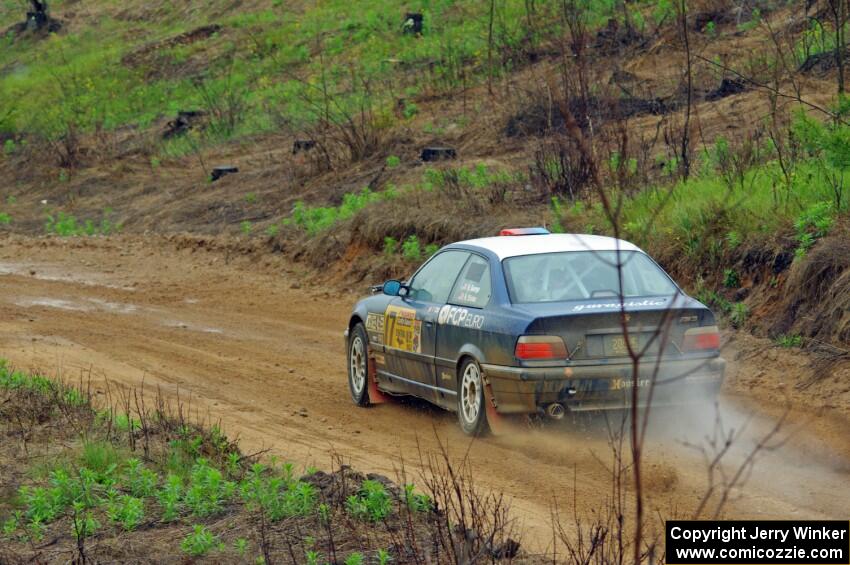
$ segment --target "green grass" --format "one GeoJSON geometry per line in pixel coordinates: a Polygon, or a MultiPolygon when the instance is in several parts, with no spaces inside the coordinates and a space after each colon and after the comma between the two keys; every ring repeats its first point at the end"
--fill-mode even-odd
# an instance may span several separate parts
{"type": "Polygon", "coordinates": [[[394,194],[390,190],[377,193],[365,186],[360,192],[346,194],[343,198],[343,202],[338,206],[327,206],[311,207],[307,206],[301,201],[297,202],[290,218],[283,221],[287,225],[293,225],[304,229],[309,235],[314,236],[339,222],[352,217],[369,204],[378,200],[394,198],[394,194]]]}
{"type": "Polygon", "coordinates": [[[102,218],[96,222],[90,219],[83,220],[79,220],[73,215],[60,211],[55,214],[48,214],[44,226],[45,233],[54,234],[63,237],[90,236],[101,235],[106,236],[121,230],[121,225],[113,223],[109,218],[112,211],[108,209],[103,212],[102,218]]]}
{"type": "Polygon", "coordinates": [[[122,485],[134,496],[143,498],[153,496],[156,492],[159,478],[156,472],[145,467],[143,463],[137,458],[131,458],[126,461],[123,475],[121,481],[122,485]]]}
{"type": "Polygon", "coordinates": [[[817,240],[823,237],[828,233],[835,221],[835,212],[833,203],[826,201],[820,201],[812,204],[805,208],[794,221],[795,235],[798,242],[798,247],[795,254],[798,259],[804,257],[807,251],[815,244],[817,240]]]}
{"type": "Polygon", "coordinates": [[[404,496],[405,502],[410,510],[417,512],[428,512],[434,509],[434,505],[432,499],[427,495],[415,492],[415,485],[411,484],[404,484],[404,496]]]}
{"type": "Polygon", "coordinates": [[[625,201],[624,212],[626,233],[635,239],[645,234],[649,241],[671,237],[687,255],[709,244],[728,246],[731,239],[747,239],[755,233],[768,234],[786,228],[809,206],[822,206],[833,197],[817,166],[812,163],[803,163],[791,187],[778,192],[775,182],[779,173],[778,164],[770,162],[749,172],[745,187],[730,187],[714,175],[710,174],[679,183],[669,189],[661,187],[649,189],[625,201]],[[650,225],[658,209],[662,211],[650,225]],[[734,230],[735,236],[729,237],[734,230]]]}
{"type": "Polygon", "coordinates": [[[493,170],[481,163],[467,168],[429,168],[425,170],[420,187],[425,190],[441,189],[445,190],[454,188],[475,190],[482,189],[499,183],[512,184],[523,182],[524,176],[520,173],[514,173],[505,171],[493,170]]]}
{"type": "Polygon", "coordinates": [[[72,407],[79,407],[87,404],[88,400],[76,389],[59,385],[56,381],[42,375],[26,373],[22,371],[12,369],[6,360],[0,358],[0,387],[11,390],[18,389],[23,389],[41,394],[41,395],[57,397],[62,402],[72,407]]]}
{"type": "Polygon", "coordinates": [[[214,550],[223,550],[224,547],[219,538],[209,531],[205,526],[199,525],[194,525],[192,533],[188,534],[181,542],[181,548],[183,552],[193,557],[200,557],[205,555],[214,550]]]}
{"type": "Polygon", "coordinates": [[[243,501],[250,507],[262,510],[269,520],[275,522],[289,517],[310,515],[315,509],[317,502],[317,493],[312,485],[293,478],[291,465],[280,468],[270,468],[260,464],[255,464],[250,471],[248,477],[241,483],[240,490],[243,501]]]}
{"type": "MultiPolygon", "coordinates": [[[[390,183],[380,191],[374,191],[366,186],[359,192],[345,194],[342,204],[335,206],[308,206],[298,200],[290,217],[283,220],[284,225],[296,226],[304,230],[311,236],[316,236],[343,221],[349,219],[362,210],[377,202],[395,199],[400,195],[418,191],[430,191],[441,190],[450,195],[457,191],[475,192],[499,183],[514,183],[523,181],[522,175],[503,171],[494,171],[481,164],[468,168],[427,168],[418,184],[399,189],[390,183]]],[[[416,234],[411,234],[401,244],[389,235],[384,241],[384,254],[391,255],[400,250],[405,259],[413,261],[429,257],[439,249],[432,243],[423,246],[416,234]]]]}
{"type": "MultiPolygon", "coordinates": [[[[798,66],[803,64],[810,57],[824,53],[830,53],[834,52],[836,43],[835,30],[821,25],[816,20],[811,20],[810,24],[797,39],[794,44],[793,50],[795,62],[798,66]]],[[[844,23],[844,32],[845,38],[850,30],[850,25],[844,23]]]]}
{"type": "Polygon", "coordinates": [[[199,458],[192,469],[190,476],[190,481],[187,487],[183,498],[183,502],[188,510],[198,517],[206,517],[221,513],[236,491],[237,487],[236,483],[225,479],[223,473],[218,469],[212,467],[206,459],[199,458]]]}
{"type": "Polygon", "coordinates": [[[145,517],[144,508],[144,500],[130,495],[120,495],[113,491],[106,504],[106,511],[107,515],[113,523],[119,524],[122,529],[126,531],[131,531],[137,528],[141,524],[145,517]]]}
{"type": "Polygon", "coordinates": [[[362,483],[361,487],[357,493],[350,495],[346,501],[346,505],[349,513],[356,518],[366,521],[378,522],[388,517],[392,510],[391,498],[383,484],[379,482],[371,480],[367,480],[362,483]]]}
{"type": "Polygon", "coordinates": [[[727,288],[735,288],[739,287],[741,283],[740,278],[737,272],[733,269],[725,269],[723,275],[723,286],[727,288]]]}
{"type": "Polygon", "coordinates": [[[422,257],[422,251],[419,239],[416,235],[410,235],[402,244],[402,254],[405,259],[409,261],[419,261],[422,257]]]}
{"type": "MultiPolygon", "coordinates": [[[[241,558],[251,557],[246,538],[230,538],[225,545],[223,533],[215,533],[204,524],[226,513],[252,524],[254,516],[261,516],[267,524],[297,517],[330,529],[334,515],[345,512],[357,520],[376,523],[390,516],[396,502],[419,514],[434,510],[432,498],[417,492],[411,483],[404,486],[402,498],[396,501],[382,483],[366,479],[347,501],[332,509],[327,502],[321,503],[319,489],[298,474],[292,464],[279,464],[273,457],[268,464],[256,463],[249,467],[220,430],[157,428],[153,433],[175,434],[180,438],[152,449],[144,461],[123,447],[101,436],[109,427],[109,419],[100,416],[112,411],[96,412],[86,398],[83,403],[61,404],[76,396],[66,394],[69,389],[58,381],[16,371],[0,358],[0,393],[20,394],[22,399],[44,401],[43,407],[64,424],[72,406],[80,409],[81,420],[93,425],[82,433],[86,439],[79,448],[73,444],[78,433],[70,433],[48,463],[41,455],[26,464],[40,467],[36,474],[31,467],[14,498],[3,504],[0,518],[0,543],[30,544],[56,538],[52,543],[61,542],[62,531],[81,547],[87,537],[127,539],[128,533],[142,529],[147,531],[166,523],[186,527],[185,537],[172,548],[194,558],[221,553],[220,560],[230,562],[234,553],[241,558]],[[181,476],[167,471],[169,465],[158,448],[166,448],[169,454],[192,460],[191,469],[181,476]],[[218,464],[201,456],[228,448],[230,457],[218,457],[218,464]]],[[[390,554],[383,549],[371,554],[349,553],[346,562],[362,563],[368,554],[370,563],[389,563],[390,554]]],[[[309,553],[316,544],[309,535],[302,545],[309,553]]],[[[320,553],[314,553],[318,563],[325,563],[320,553]]],[[[308,469],[307,476],[317,471],[308,469]]]]}
{"type": "Polygon", "coordinates": [[[183,490],[183,483],[179,475],[169,474],[166,478],[162,487],[155,495],[162,509],[162,518],[164,522],[169,522],[178,518],[182,508],[183,490]]]}
{"type": "Polygon", "coordinates": [[[398,240],[395,238],[387,235],[384,239],[384,244],[383,253],[387,256],[392,256],[396,254],[398,250],[398,240]]]}
{"type": "MultiPolygon", "coordinates": [[[[850,194],[845,173],[850,167],[850,127],[821,125],[808,118],[798,117],[795,123],[795,139],[805,148],[799,159],[785,167],[791,167],[790,175],[785,176],[777,159],[770,159],[750,169],[736,180],[724,179],[710,157],[704,158],[701,172],[685,182],[680,181],[670,186],[650,187],[637,194],[623,197],[622,220],[625,236],[653,250],[671,248],[691,259],[719,269],[724,255],[734,251],[745,241],[768,237],[777,233],[793,233],[798,244],[797,255],[802,256],[819,239],[828,234],[838,216],[847,213],[850,194]]],[[[599,205],[588,208],[582,204],[571,205],[557,201],[552,205],[556,223],[578,224],[579,231],[592,231],[609,225],[599,205]]],[[[727,284],[734,284],[737,273],[727,273],[727,284]]]]}
{"type": "MultiPolygon", "coordinates": [[[[284,3],[255,11],[230,11],[214,21],[204,12],[188,15],[176,5],[165,4],[155,17],[117,19],[117,9],[104,9],[105,14],[44,40],[16,41],[1,38],[0,68],[13,69],[0,80],[0,107],[12,110],[0,128],[56,140],[72,132],[108,131],[130,124],[144,129],[163,116],[172,116],[182,109],[199,108],[210,110],[213,122],[203,145],[274,129],[283,119],[296,128],[308,127],[329,112],[341,118],[369,107],[385,126],[394,121],[391,110],[401,92],[406,100],[402,119],[409,119],[419,111],[413,99],[425,90],[446,92],[462,84],[511,71],[526,60],[525,51],[560,33],[559,0],[538,0],[529,14],[523,1],[495,4],[493,60],[488,55],[489,5],[477,1],[415,0],[404,5],[404,10],[423,13],[426,27],[421,37],[403,33],[402,11],[393,0],[331,0],[291,9],[284,3]],[[191,43],[161,48],[128,65],[122,60],[144,46],[214,22],[228,31],[191,43]],[[224,119],[217,104],[226,99],[235,100],[241,109],[235,119],[224,119]],[[333,104],[322,104],[326,92],[332,96],[333,104]],[[187,76],[183,66],[193,69],[187,76]],[[323,57],[312,56],[319,49],[323,57]]],[[[589,0],[585,2],[590,28],[604,24],[610,16],[622,18],[622,11],[615,0],[589,0]]],[[[0,3],[0,22],[21,21],[25,14],[20,2],[0,3]]],[[[182,156],[194,150],[174,139],[162,149],[165,156],[182,156]]],[[[50,5],[59,13],[66,3],[57,0],[50,5]]],[[[639,5],[630,5],[633,14],[639,15],[639,5]]]]}
{"type": "Polygon", "coordinates": [[[733,303],[729,316],[730,323],[736,328],[743,328],[748,320],[750,312],[748,306],[741,302],[733,303]]]}
{"type": "Polygon", "coordinates": [[[802,336],[798,335],[791,335],[783,334],[776,337],[774,341],[777,346],[784,348],[801,348],[804,344],[804,340],[802,336]]]}
{"type": "Polygon", "coordinates": [[[79,458],[79,464],[83,467],[90,469],[97,475],[99,479],[112,481],[114,477],[126,459],[128,455],[126,451],[118,448],[109,442],[101,441],[88,441],[83,444],[83,448],[79,458]]]}
{"type": "MultiPolygon", "coordinates": [[[[267,510],[269,519],[276,520],[291,516],[305,516],[314,511],[317,495],[313,486],[293,478],[293,467],[289,464],[270,471],[259,465],[240,483],[228,480],[224,471],[200,456],[200,438],[187,435],[184,440],[175,441],[170,444],[170,458],[193,458],[193,463],[184,480],[180,475],[168,474],[163,480],[156,469],[150,468],[128,451],[106,440],[89,439],[78,451],[66,451],[35,475],[47,484],[21,487],[18,499],[21,510],[3,520],[3,530],[8,537],[18,535],[24,527],[37,538],[43,534],[47,525],[80,510],[101,509],[111,523],[126,531],[136,529],[146,518],[146,504],[159,508],[158,515],[165,522],[178,519],[185,511],[197,517],[213,516],[224,511],[237,492],[241,492],[246,502],[260,504],[267,510]]],[[[76,400],[76,396],[67,394],[64,386],[48,378],[12,370],[5,361],[0,360],[0,388],[8,390],[22,390],[61,400],[76,400]]],[[[216,430],[211,430],[208,435],[214,449],[225,448],[228,440],[216,430]]],[[[238,458],[229,458],[228,473],[241,475],[238,458]]],[[[188,545],[197,550],[204,537],[202,532],[188,545]]],[[[100,426],[107,426],[108,415],[93,419],[100,426]]],[[[86,528],[83,515],[75,527],[86,528]]],[[[88,406],[85,402],[77,402],[74,406],[88,406]]]]}
{"type": "Polygon", "coordinates": [[[79,546],[79,540],[93,536],[101,526],[100,522],[88,511],[83,511],[79,505],[75,505],[72,515],[72,521],[71,530],[72,534],[78,541],[79,546]]]}

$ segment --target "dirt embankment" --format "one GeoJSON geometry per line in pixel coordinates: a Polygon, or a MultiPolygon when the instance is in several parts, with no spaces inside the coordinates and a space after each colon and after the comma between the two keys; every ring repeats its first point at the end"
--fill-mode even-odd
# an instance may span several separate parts
{"type": "MultiPolygon", "coordinates": [[[[313,282],[295,268],[274,259],[256,265],[253,255],[229,254],[188,247],[180,248],[162,239],[142,240],[127,237],[111,239],[41,240],[6,238],[0,248],[0,353],[20,367],[58,373],[69,379],[89,378],[102,394],[106,380],[133,386],[159,388],[164,394],[189,401],[195,410],[221,420],[228,433],[239,436],[246,450],[270,448],[288,459],[327,468],[334,453],[363,470],[390,474],[404,462],[410,472],[419,470],[419,457],[446,443],[454,456],[466,455],[483,487],[508,493],[531,543],[544,547],[548,542],[551,503],[587,514],[603,506],[611,482],[606,466],[610,451],[603,425],[574,423],[556,428],[529,430],[518,435],[471,441],[461,433],[452,415],[414,402],[391,404],[363,410],[351,405],[345,379],[342,331],[357,293],[343,293],[313,282]]],[[[728,506],[729,515],[741,518],[822,517],[839,518],[850,504],[846,487],[850,474],[850,444],[846,435],[849,400],[846,374],[806,385],[812,374],[798,351],[777,353],[764,342],[735,336],[723,354],[733,362],[719,414],[725,427],[743,431],[727,465],[741,464],[747,452],[791,403],[782,434],[788,440],[761,454],[750,480],[728,506]]],[[[693,445],[709,450],[716,415],[707,412],[678,417],[673,427],[659,417],[646,457],[648,491],[654,508],[664,515],[688,515],[707,485],[703,455],[693,445]]]]}

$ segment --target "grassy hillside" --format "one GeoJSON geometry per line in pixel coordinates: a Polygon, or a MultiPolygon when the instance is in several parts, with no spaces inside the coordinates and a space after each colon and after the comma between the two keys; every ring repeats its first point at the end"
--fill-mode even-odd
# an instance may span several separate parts
{"type": "Polygon", "coordinates": [[[0,29],[8,28],[0,55],[0,138],[2,142],[0,230],[79,236],[150,230],[225,235],[295,258],[350,282],[404,273],[446,242],[494,232],[505,225],[544,224],[555,230],[618,234],[644,246],[696,294],[729,314],[730,323],[798,343],[805,336],[838,343],[848,338],[848,320],[824,306],[824,292],[842,296],[844,265],[837,258],[845,237],[850,130],[846,102],[837,96],[836,25],[820,2],[702,0],[685,3],[607,0],[484,2],[438,0],[319,2],[56,2],[50,4],[58,32],[20,30],[25,1],[0,4],[0,29]],[[457,157],[450,162],[422,163],[419,152],[426,146],[451,146],[457,157]],[[826,327],[811,327],[794,315],[807,304],[823,314],[826,327]],[[788,281],[808,281],[815,292],[789,299],[788,281]],[[210,183],[212,167],[238,165],[239,173],[210,183]],[[829,258],[825,269],[814,265],[811,255],[829,258]],[[311,147],[296,152],[296,141],[311,147]]]}
{"type": "MultiPolygon", "coordinates": [[[[352,2],[253,2],[230,8],[223,2],[205,3],[203,7],[167,2],[100,2],[93,6],[57,1],[50,5],[63,26],[62,32],[52,35],[7,33],[0,63],[5,75],[0,86],[0,107],[5,108],[3,128],[10,133],[32,133],[54,141],[72,132],[80,134],[125,127],[148,128],[157,120],[191,108],[203,108],[213,113],[208,142],[288,128],[298,132],[323,120],[336,122],[365,111],[378,129],[389,128],[417,113],[416,97],[442,95],[487,76],[508,72],[526,63],[529,54],[558,32],[556,2],[499,2],[493,13],[492,43],[488,6],[483,3],[421,0],[401,7],[396,2],[359,0],[352,2]],[[421,34],[408,33],[407,12],[423,14],[424,28],[421,34]],[[398,97],[409,99],[397,119],[392,113],[398,97]]],[[[6,2],[0,14],[0,26],[23,18],[22,2],[6,2]]],[[[594,24],[613,14],[616,2],[595,2],[591,12],[594,24]]],[[[186,142],[162,148],[164,155],[176,155],[191,149],[186,142]]]]}

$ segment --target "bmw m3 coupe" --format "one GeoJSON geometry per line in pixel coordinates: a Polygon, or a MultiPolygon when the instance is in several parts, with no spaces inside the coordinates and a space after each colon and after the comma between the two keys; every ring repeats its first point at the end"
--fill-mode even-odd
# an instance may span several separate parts
{"type": "Polygon", "coordinates": [[[551,234],[542,228],[504,229],[499,236],[458,242],[440,249],[406,281],[391,280],[373,288],[374,294],[356,303],[345,333],[349,388],[354,402],[363,407],[383,395],[414,395],[457,413],[462,430],[471,435],[487,432],[489,418],[504,414],[538,414],[559,420],[568,412],[628,408],[636,397],[641,405],[674,405],[715,399],[723,379],[725,363],[720,356],[720,338],[714,315],[705,305],[686,295],[653,259],[630,242],[596,235],[551,234]]]}

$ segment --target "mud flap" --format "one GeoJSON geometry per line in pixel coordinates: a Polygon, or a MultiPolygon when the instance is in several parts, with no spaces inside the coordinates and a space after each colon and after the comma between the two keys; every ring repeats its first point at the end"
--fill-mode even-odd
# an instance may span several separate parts
{"type": "Polygon", "coordinates": [[[374,357],[370,356],[368,360],[368,374],[367,381],[369,400],[369,404],[381,404],[391,402],[390,396],[384,393],[378,388],[376,380],[376,365],[374,357]]]}
{"type": "Polygon", "coordinates": [[[491,390],[491,386],[488,382],[484,388],[484,396],[487,420],[491,433],[496,436],[505,434],[509,432],[509,424],[503,416],[497,412],[494,398],[491,390]]]}

